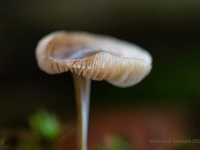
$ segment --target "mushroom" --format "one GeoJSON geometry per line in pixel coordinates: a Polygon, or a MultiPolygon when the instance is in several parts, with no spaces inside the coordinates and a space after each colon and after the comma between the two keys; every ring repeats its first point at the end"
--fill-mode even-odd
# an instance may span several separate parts
{"type": "Polygon", "coordinates": [[[49,74],[57,74],[69,71],[70,70],[72,72],[74,79],[76,95],[78,115],[78,125],[79,123],[78,132],[78,145],[80,150],[87,150],[87,140],[88,120],[89,112],[90,90],[90,79],[97,80],[105,80],[110,83],[116,86],[121,87],[127,87],[135,85],[139,82],[150,72],[152,65],[151,66],[152,60],[151,55],[140,47],[136,45],[111,37],[99,35],[95,35],[90,33],[82,32],[69,32],[62,31],[58,32],[55,32],[48,35],[39,41],[36,50],[36,57],[39,68],[49,74]]]}

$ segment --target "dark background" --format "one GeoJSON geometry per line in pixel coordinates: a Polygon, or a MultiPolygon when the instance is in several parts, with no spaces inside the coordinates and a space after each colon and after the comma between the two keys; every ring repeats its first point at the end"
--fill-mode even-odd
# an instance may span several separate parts
{"type": "Polygon", "coordinates": [[[75,102],[73,81],[70,72],[58,75],[49,75],[41,71],[36,64],[35,55],[35,48],[39,40],[45,35],[58,30],[86,31],[101,34],[109,35],[138,44],[149,51],[153,57],[153,68],[151,74],[139,84],[130,88],[121,89],[113,86],[105,82],[92,82],[91,105],[91,112],[101,108],[106,107],[129,105],[177,105],[184,106],[188,111],[190,122],[196,134],[198,133],[200,116],[199,108],[200,108],[200,35],[200,0],[175,0],[171,1],[161,0],[98,0],[100,1],[92,0],[21,0],[1,0],[0,3],[0,126],[10,127],[24,123],[28,115],[37,109],[43,107],[67,117],[68,118],[75,118],[75,102]]]}

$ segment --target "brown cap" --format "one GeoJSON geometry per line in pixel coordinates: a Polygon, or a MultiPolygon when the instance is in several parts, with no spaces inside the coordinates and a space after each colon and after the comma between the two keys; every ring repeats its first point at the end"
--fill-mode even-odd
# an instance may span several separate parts
{"type": "Polygon", "coordinates": [[[151,68],[152,59],[149,53],[138,46],[115,38],[106,36],[98,35],[82,32],[68,32],[60,31],[48,35],[39,41],[36,50],[36,56],[39,67],[44,71],[50,74],[57,74],[69,71],[69,70],[73,73],[84,76],[87,78],[90,78],[94,80],[105,80],[112,84],[120,87],[124,87],[131,86],[139,82],[150,72],[151,68]]]}

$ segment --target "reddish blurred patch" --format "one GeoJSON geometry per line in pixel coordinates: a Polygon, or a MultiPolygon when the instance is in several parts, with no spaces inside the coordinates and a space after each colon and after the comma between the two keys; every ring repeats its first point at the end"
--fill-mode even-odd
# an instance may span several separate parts
{"type": "MultiPolygon", "coordinates": [[[[98,144],[102,142],[103,139],[109,135],[117,135],[123,137],[135,147],[139,150],[174,150],[178,145],[178,143],[173,143],[172,140],[175,139],[179,140],[180,139],[185,139],[187,132],[187,119],[185,111],[182,107],[176,107],[178,106],[171,107],[167,107],[154,107],[127,107],[111,109],[105,109],[96,113],[91,113],[90,118],[89,128],[88,143],[90,149],[94,147],[98,144]],[[171,142],[163,144],[164,143],[151,143],[151,139],[162,140],[171,140],[171,142]]],[[[75,131],[67,136],[61,138],[59,145],[59,150],[65,150],[67,149],[72,150],[76,150],[76,142],[75,125],[71,125],[70,129],[75,131]]]]}

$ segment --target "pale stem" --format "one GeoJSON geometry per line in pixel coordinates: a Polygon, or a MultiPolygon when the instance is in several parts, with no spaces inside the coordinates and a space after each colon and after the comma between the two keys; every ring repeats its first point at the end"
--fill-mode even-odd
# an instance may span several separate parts
{"type": "Polygon", "coordinates": [[[90,92],[91,80],[89,79],[87,79],[81,75],[79,76],[75,74],[73,74],[75,86],[75,90],[77,105],[78,129],[78,142],[79,150],[87,150],[87,144],[88,124],[89,112],[90,96],[90,92]]]}

